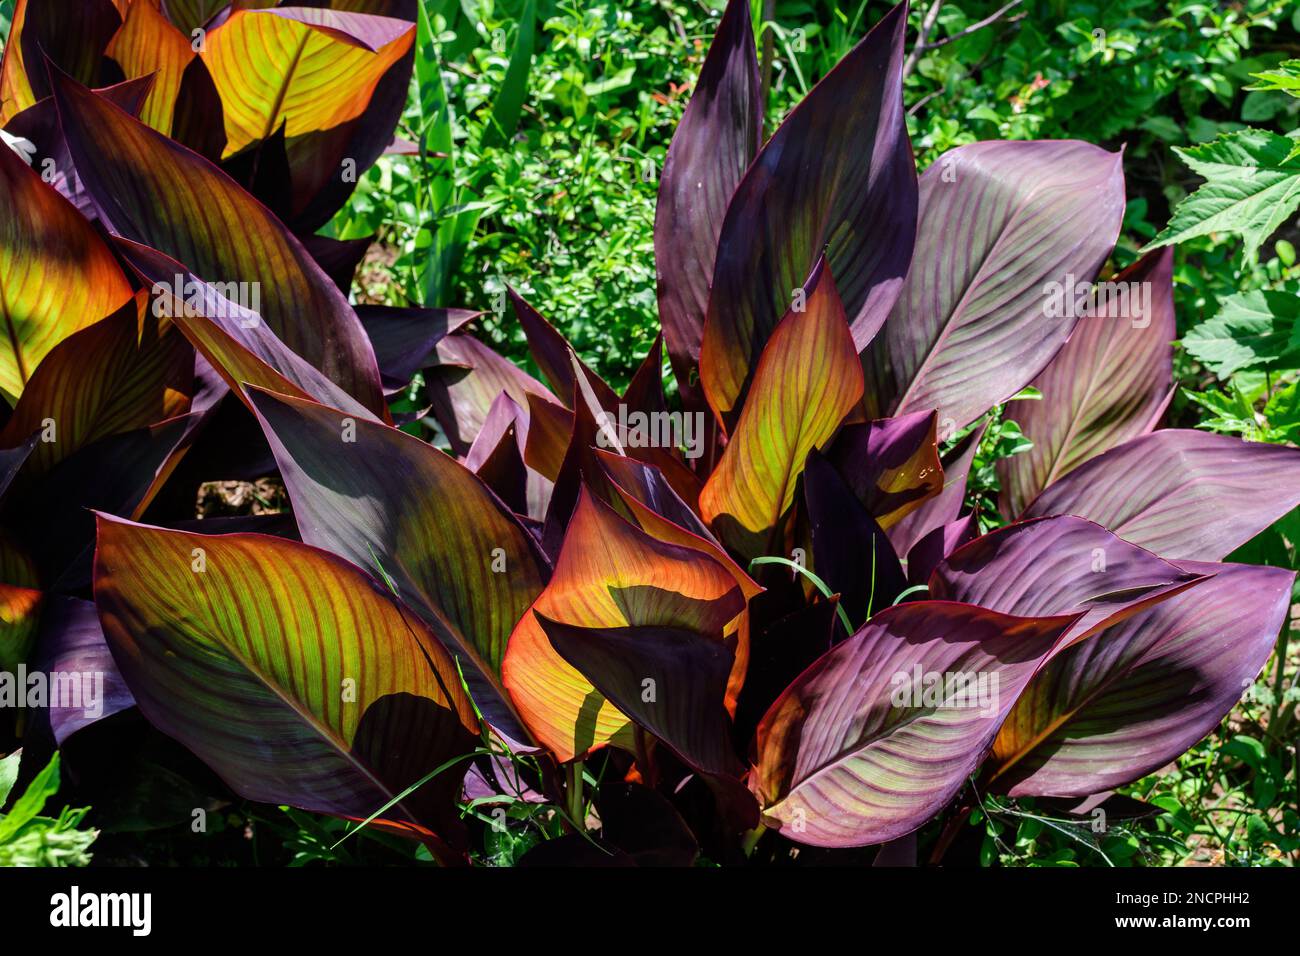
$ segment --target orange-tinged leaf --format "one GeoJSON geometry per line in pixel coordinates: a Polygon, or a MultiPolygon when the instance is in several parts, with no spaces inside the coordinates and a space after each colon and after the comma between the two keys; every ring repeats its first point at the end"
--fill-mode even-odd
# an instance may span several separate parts
{"type": "Polygon", "coordinates": [[[194,380],[192,350],[174,326],[159,329],[157,321],[145,311],[147,296],[141,291],[132,301],[111,316],[77,332],[58,344],[38,367],[0,435],[0,447],[13,448],[38,431],[46,433],[32,451],[24,473],[29,477],[44,474],[69,455],[101,438],[148,426],[188,411],[194,380]]]}
{"type": "Polygon", "coordinates": [[[17,0],[12,17],[9,35],[6,39],[3,61],[0,65],[0,125],[6,125],[14,115],[35,104],[36,97],[27,78],[20,39],[26,15],[27,0],[17,0]]]}
{"type": "Polygon", "coordinates": [[[0,149],[0,320],[4,325],[4,337],[0,342],[0,392],[12,397],[20,395],[40,361],[59,341],[115,311],[131,298],[131,288],[111,254],[88,221],[10,149],[0,149]]]}
{"type": "Polygon", "coordinates": [[[721,638],[724,627],[743,609],[743,598],[731,572],[702,552],[661,541],[630,524],[584,489],[580,496],[551,580],[512,632],[502,667],[502,679],[523,719],[535,737],[564,762],[611,743],[627,748],[635,747],[632,723],[554,650],[534,611],[553,621],[581,628],[659,627],[680,629],[721,638]]]}
{"type": "Polygon", "coordinates": [[[701,514],[721,539],[734,550],[749,558],[767,552],[772,532],[791,505],[808,452],[825,444],[863,394],[863,375],[849,327],[829,270],[816,268],[806,288],[805,310],[789,312],[776,327],[761,357],[737,426],[718,466],[700,494],[701,514]]]}
{"type": "Polygon", "coordinates": [[[37,585],[37,574],[34,562],[9,534],[0,530],[0,671],[12,670],[20,663],[27,661],[34,641],[44,595],[37,585]]]}
{"type": "Polygon", "coordinates": [[[16,666],[28,660],[34,641],[44,595],[40,590],[7,584],[0,584],[0,671],[13,671],[16,666]]]}
{"type": "Polygon", "coordinates": [[[384,73],[412,47],[415,30],[414,23],[345,12],[296,9],[234,12],[226,22],[209,33],[202,55],[223,102],[228,156],[272,135],[284,124],[286,138],[331,128],[362,115],[384,73]]]}
{"type": "Polygon", "coordinates": [[[141,119],[151,127],[165,134],[171,134],[174,112],[185,69],[196,55],[191,39],[177,29],[153,3],[136,1],[125,12],[125,21],[109,44],[106,53],[119,64],[128,79],[154,74],[154,84],[140,115],[141,119]]]}

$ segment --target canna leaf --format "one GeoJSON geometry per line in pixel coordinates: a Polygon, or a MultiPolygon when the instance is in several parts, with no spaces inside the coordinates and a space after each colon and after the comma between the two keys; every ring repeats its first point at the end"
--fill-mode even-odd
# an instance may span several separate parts
{"type": "Polygon", "coordinates": [[[95,603],[61,595],[51,595],[42,610],[38,644],[39,654],[32,668],[51,675],[70,674],[81,677],[80,694],[66,698],[52,697],[48,702],[47,719],[55,741],[59,745],[77,731],[134,705],[134,699],[117,669],[104,637],[95,603]]]}
{"type": "Polygon", "coordinates": [[[1173,560],[1220,560],[1300,504],[1300,450],[1248,442],[1233,437],[1180,429],[1170,429],[1135,438],[1089,461],[1048,487],[1025,509],[1024,518],[1066,513],[1090,519],[1130,542],[1173,560]]]}
{"type": "Polygon", "coordinates": [[[373,305],[361,305],[356,310],[374,350],[385,391],[398,391],[408,386],[414,375],[433,362],[431,358],[438,342],[480,314],[469,310],[455,309],[398,308],[373,305]]]}
{"type": "Polygon", "coordinates": [[[190,35],[194,29],[206,26],[221,10],[229,5],[228,0],[162,0],[162,5],[172,23],[186,35],[190,35]]]}
{"type": "Polygon", "coordinates": [[[283,344],[268,327],[259,314],[221,295],[216,287],[199,279],[183,265],[155,250],[118,238],[115,244],[124,257],[152,289],[154,314],[168,317],[220,375],[232,391],[252,408],[244,385],[248,384],[319,401],[353,415],[373,419],[371,412],[283,344]]]}
{"type": "Polygon", "coordinates": [[[1003,490],[1001,509],[1006,515],[1018,515],[1039,491],[1087,460],[1127,440],[1153,430],[1173,393],[1172,343],[1176,336],[1172,281],[1173,249],[1153,252],[1114,278],[1110,293],[1097,301],[1096,311],[1081,320],[1066,345],[1032,384],[1044,397],[1008,403],[1004,415],[1017,422],[1033,446],[1028,452],[1000,460],[997,467],[1003,490]]]}
{"type": "Polygon", "coordinates": [[[102,438],[151,425],[188,411],[193,387],[193,351],[175,328],[163,328],[146,310],[146,296],[142,292],[116,313],[64,339],[41,362],[0,435],[0,447],[13,448],[39,432],[44,437],[33,449],[24,472],[28,479],[42,475],[74,452],[102,438]]]}
{"type": "Polygon", "coordinates": [[[330,551],[386,579],[462,665],[472,694],[485,716],[505,734],[520,734],[517,719],[501,687],[499,672],[510,631],[542,589],[548,572],[529,533],[475,475],[448,455],[396,429],[310,402],[253,388],[250,395],[285,482],[303,541],[330,551]]]}
{"type": "MultiPolygon", "coordinates": [[[[138,706],[151,723],[195,752],[244,798],[352,818],[364,818],[445,761],[473,749],[477,727],[469,701],[460,688],[454,664],[418,620],[409,616],[375,580],[336,556],[299,543],[260,535],[207,536],[150,527],[99,515],[94,589],[105,637],[138,706]]],[[[443,838],[430,840],[444,858],[454,858],[444,841],[461,842],[454,806],[462,775],[448,772],[394,807],[390,821],[416,836],[431,827],[443,838]]]]}
{"type": "Polygon", "coordinates": [[[683,760],[703,773],[738,775],[743,769],[730,744],[730,723],[724,705],[729,675],[734,664],[732,651],[714,635],[701,634],[687,629],[655,626],[587,628],[561,623],[534,612],[553,649],[592,683],[602,696],[644,729],[670,746],[683,760]]]}
{"type": "Polygon", "coordinates": [[[917,220],[917,182],[902,106],[902,64],[907,2],[898,4],[834,67],[785,120],[753,162],[730,202],[720,234],[701,352],[700,375],[708,401],[729,432],[735,427],[742,403],[770,335],[791,306],[791,298],[823,256],[837,281],[857,352],[876,335],[898,296],[910,261],[917,220]]]}
{"type": "Polygon", "coordinates": [[[7,333],[0,343],[0,392],[12,398],[20,395],[43,358],[62,340],[119,309],[131,299],[131,287],[95,230],[65,198],[41,181],[40,176],[7,148],[0,149],[0,315],[7,333]]]}
{"type": "Polygon", "coordinates": [[[698,385],[700,350],[719,240],[730,199],[759,149],[763,123],[761,86],[749,5],[745,0],[729,0],[689,101],[670,144],[659,187],[655,223],[655,256],[660,320],[680,392],[689,410],[705,408],[698,385]]]}
{"type": "Polygon", "coordinates": [[[1074,283],[1090,283],[1115,243],[1125,206],[1121,156],[1075,140],[1043,142],[985,142],[959,147],[941,156],[921,177],[919,230],[912,267],[887,323],[863,360],[874,373],[867,407],[875,415],[937,409],[941,431],[949,433],[970,423],[994,405],[1014,395],[1042,371],[1070,335],[1078,318],[1067,309],[1054,316],[1054,306],[1073,302],[1074,283]]]}
{"type": "Polygon", "coordinates": [[[220,95],[224,110],[227,157],[273,135],[283,124],[287,138],[336,127],[362,115],[383,75],[412,48],[415,30],[413,22],[344,11],[301,7],[285,7],[269,10],[236,11],[209,33],[201,54],[220,95]]]}
{"type": "MultiPolygon", "coordinates": [[[[37,150],[31,157],[33,168],[40,170],[43,178],[77,208],[87,219],[94,220],[98,217],[93,201],[83,188],[72,161],[60,124],[57,109],[53,97],[47,97],[16,116],[7,124],[6,131],[31,141],[37,150]]],[[[94,91],[133,116],[138,115],[153,85],[153,76],[145,76],[94,91]]]]}
{"type": "MultiPolygon", "coordinates": [[[[550,582],[512,632],[502,670],[503,680],[532,734],[564,763],[609,744],[636,752],[630,719],[554,649],[538,617],[575,628],[600,629],[657,628],[691,632],[722,643],[723,628],[745,608],[741,592],[731,572],[701,551],[661,541],[627,522],[582,488],[550,582]]],[[[658,693],[673,693],[667,686],[658,693]]]]}
{"type": "Polygon", "coordinates": [[[1083,614],[1066,634],[1065,644],[1080,641],[1206,580],[1125,541],[1092,522],[1068,514],[1016,523],[989,533],[954,551],[936,567],[928,582],[930,597],[973,604],[1003,613],[1028,617],[1083,614]]]}
{"type": "MultiPolygon", "coordinates": [[[[533,408],[532,397],[555,407],[556,413],[565,411],[554,395],[541,383],[471,335],[464,331],[443,337],[436,345],[436,358],[426,377],[430,390],[434,415],[446,435],[454,453],[462,456],[466,454],[478,434],[497,395],[504,391],[521,408],[533,408]]],[[[530,458],[529,464],[553,481],[555,474],[536,465],[530,458]]],[[[561,426],[563,439],[566,444],[568,427],[561,426]]],[[[540,417],[530,412],[530,418],[535,421],[540,417]]]]}
{"type": "Polygon", "coordinates": [[[963,604],[928,601],[888,608],[805,670],[769,709],[757,730],[757,758],[750,784],[763,806],[763,821],[797,842],[828,848],[886,843],[918,828],[951,801],[981,760],[1013,702],[1072,619],[1068,618],[1017,618],[963,604]],[[925,698],[927,677],[944,678],[963,674],[971,683],[954,683],[925,698]]]}
{"type": "Polygon", "coordinates": [[[1083,796],[1129,783],[1167,764],[1215,729],[1264,666],[1288,614],[1294,571],[1245,565],[1184,562],[1184,571],[1211,576],[1195,587],[1063,651],[1046,665],[1022,694],[997,737],[989,766],[991,787],[1013,795],[1083,796]]]}
{"type": "Polygon", "coordinates": [[[105,52],[116,61],[128,79],[153,75],[153,86],[138,118],[162,134],[171,134],[176,106],[187,69],[196,56],[190,37],[177,29],[156,6],[148,2],[134,2],[127,8],[123,23],[109,43],[105,52]]]}
{"type": "Polygon", "coordinates": [[[18,0],[0,66],[0,126],[5,126],[18,113],[51,94],[45,59],[87,86],[102,86],[111,81],[103,59],[104,50],[121,24],[121,16],[110,0],[85,0],[78,4],[75,17],[63,4],[18,0]]]}
{"type": "Polygon", "coordinates": [[[826,455],[850,486],[858,499],[885,529],[892,527],[942,490],[944,475],[940,462],[936,434],[936,415],[932,412],[918,412],[896,418],[845,425],[826,455]]]}
{"type": "Polygon", "coordinates": [[[947,526],[956,521],[964,503],[969,472],[987,427],[986,422],[975,428],[952,447],[941,459],[942,489],[935,495],[924,500],[914,509],[887,530],[897,553],[908,554],[917,543],[938,528],[947,526]]]}
{"type": "Polygon", "coordinates": [[[773,332],[755,373],[750,397],[720,462],[699,496],[702,516],[726,544],[747,559],[770,551],[771,535],[793,502],[797,483],[809,451],[826,444],[862,394],[862,372],[834,281],[829,272],[818,268],[810,279],[805,312],[790,311],[773,332]]]}
{"type": "Polygon", "coordinates": [[[262,206],[206,160],[137,121],[66,77],[55,77],[55,96],[69,148],[82,180],[112,232],[134,242],[150,246],[183,264],[203,280],[239,290],[235,298],[258,313],[286,346],[377,415],[386,412],[374,355],[354,310],[299,242],[262,206]]]}
{"type": "Polygon", "coordinates": [[[908,552],[906,558],[908,582],[914,587],[925,585],[928,593],[928,582],[935,568],[960,547],[976,539],[979,535],[978,523],[972,513],[935,528],[920,539],[908,552]]]}
{"type": "Polygon", "coordinates": [[[839,597],[852,622],[865,622],[874,612],[891,605],[907,585],[900,562],[884,532],[828,460],[815,450],[808,454],[804,477],[804,492],[813,545],[813,569],[839,597]]]}

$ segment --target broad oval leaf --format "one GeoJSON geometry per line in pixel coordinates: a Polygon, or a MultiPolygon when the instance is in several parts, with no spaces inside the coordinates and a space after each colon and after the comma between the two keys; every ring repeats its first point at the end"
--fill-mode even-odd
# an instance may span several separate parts
{"type": "Polygon", "coordinates": [[[885,326],[864,357],[873,373],[867,405],[876,416],[937,408],[941,431],[960,428],[1019,391],[1044,368],[1069,337],[1078,317],[1052,314],[1052,282],[1074,289],[1074,282],[1090,283],[1110,252],[1118,234],[1125,205],[1121,156],[1078,141],[979,142],[949,151],[927,169],[920,182],[920,223],[911,269],[885,326]]]}
{"type": "MultiPolygon", "coordinates": [[[[432,367],[426,376],[433,404],[433,413],[457,455],[465,456],[477,436],[497,395],[504,391],[520,408],[533,409],[533,398],[546,403],[561,417],[565,411],[563,405],[544,385],[467,332],[462,331],[445,336],[437,342],[432,367]]],[[[558,450],[555,463],[556,471],[567,440],[568,426],[557,424],[557,430],[546,430],[547,434],[558,439],[551,447],[558,450]]],[[[550,480],[556,477],[548,469],[538,468],[550,480]]],[[[535,422],[541,416],[530,413],[530,418],[535,422]]],[[[539,440],[545,429],[536,429],[539,440]]],[[[537,464],[530,460],[529,464],[536,468],[537,464]]]]}
{"type": "Polygon", "coordinates": [[[1295,572],[1271,567],[1193,562],[1184,566],[1189,571],[1213,576],[1193,588],[1061,652],[1049,662],[1024,691],[998,735],[990,765],[990,786],[1013,795],[1084,796],[1131,782],[1173,760],[1214,729],[1264,667],[1288,613],[1295,572]]]}
{"type": "Polygon", "coordinates": [[[942,485],[937,494],[927,498],[888,528],[888,533],[897,553],[906,555],[924,538],[937,529],[951,524],[957,520],[964,503],[969,473],[987,427],[985,422],[980,424],[948,450],[940,460],[942,485]]]}
{"type": "MultiPolygon", "coordinates": [[[[419,621],[411,617],[371,578],[338,557],[299,543],[261,535],[206,536],[145,526],[100,515],[94,587],[105,638],[140,709],[153,724],[200,756],[244,798],[363,820],[438,766],[473,749],[477,724],[452,662],[419,621]]],[[[436,826],[443,837],[458,843],[454,804],[463,774],[448,771],[393,808],[390,819],[413,829],[436,826]]]]}
{"type": "Polygon", "coordinates": [[[698,382],[700,351],[720,233],[732,195],[761,145],[763,118],[761,85],[748,0],[730,0],[669,148],[658,192],[654,239],[660,321],[679,388],[690,409],[702,407],[698,382]]]}
{"type": "Polygon", "coordinates": [[[770,552],[771,535],[794,500],[797,483],[809,451],[826,443],[862,396],[863,372],[830,270],[818,268],[810,278],[805,311],[790,311],[772,333],[757,367],[750,394],[722,458],[700,495],[701,515],[727,545],[747,558],[770,552]]]}
{"type": "Polygon", "coordinates": [[[939,456],[937,438],[937,417],[934,412],[918,412],[895,418],[845,425],[826,455],[859,499],[884,529],[889,529],[943,490],[944,475],[939,456]]]}
{"type": "Polygon", "coordinates": [[[729,717],[724,706],[728,681],[734,662],[732,650],[715,636],[680,628],[652,626],[588,628],[552,621],[537,611],[533,612],[556,653],[588,679],[601,695],[635,723],[671,747],[686,763],[706,774],[739,774],[743,769],[732,748],[729,717]]]}
{"type": "Polygon", "coordinates": [[[86,85],[99,86],[109,82],[102,53],[121,23],[121,16],[111,0],[80,0],[73,16],[65,4],[43,1],[17,0],[12,13],[9,35],[5,41],[3,62],[0,66],[0,126],[4,126],[17,113],[50,95],[46,60],[86,85]]]}
{"type": "Polygon", "coordinates": [[[0,149],[0,316],[7,334],[0,339],[0,393],[13,398],[19,396],[42,359],[60,340],[116,311],[131,298],[131,288],[109,251],[88,221],[7,146],[0,149]]]}
{"type": "Polygon", "coordinates": [[[149,2],[132,2],[127,9],[122,26],[113,37],[105,52],[117,62],[128,78],[153,76],[152,88],[139,116],[142,121],[163,134],[171,134],[174,113],[187,67],[197,55],[193,48],[191,38],[177,29],[155,5],[149,2]]]}
{"type": "Polygon", "coordinates": [[[769,338],[791,306],[791,298],[824,255],[837,280],[857,352],[874,337],[898,297],[910,261],[917,220],[917,179],[902,108],[902,65],[907,2],[892,8],[795,108],[757,156],[732,198],[720,234],[700,360],[700,375],[709,403],[730,431],[769,338]]]}
{"type": "Polygon", "coordinates": [[[1018,618],[963,604],[927,600],[886,609],[804,671],[771,707],[759,725],[756,741],[758,761],[751,774],[751,786],[764,808],[764,821],[797,842],[830,848],[885,843],[920,827],[949,802],[980,763],[1007,711],[1072,618],[1018,618]]]}
{"type": "Polygon", "coordinates": [[[1153,429],[1172,395],[1173,367],[1173,341],[1176,337],[1172,281],[1173,249],[1156,250],[1101,286],[1067,343],[1031,385],[1042,394],[1042,399],[1011,402],[1006,408],[1006,417],[1017,422],[1033,446],[1029,451],[999,460],[998,469],[1003,489],[1002,509],[1009,517],[1019,514],[1038,492],[1088,459],[1153,429]]]}
{"type": "Polygon", "coordinates": [[[1025,509],[1024,518],[1070,513],[1095,521],[1119,536],[1168,559],[1220,560],[1300,504],[1300,449],[1243,441],[1235,437],[1171,428],[1135,438],[1087,462],[1047,488],[1025,509]]]}
{"type": "Polygon", "coordinates": [[[42,610],[36,658],[32,668],[47,674],[71,674],[81,676],[82,695],[51,695],[46,713],[50,731],[59,746],[76,731],[135,705],[134,700],[115,664],[104,637],[95,603],[61,595],[51,595],[42,610]]]}
{"type": "Polygon", "coordinates": [[[246,384],[321,402],[345,412],[369,419],[375,418],[369,410],[281,342],[259,314],[222,295],[213,284],[202,281],[185,266],[155,250],[120,238],[114,241],[122,256],[152,289],[152,314],[172,321],[240,399],[249,405],[246,384]]]}
{"type": "Polygon", "coordinates": [[[891,605],[907,585],[900,562],[883,530],[826,458],[814,449],[807,457],[804,478],[804,492],[813,548],[813,570],[839,598],[851,622],[866,622],[874,612],[891,605]]]}

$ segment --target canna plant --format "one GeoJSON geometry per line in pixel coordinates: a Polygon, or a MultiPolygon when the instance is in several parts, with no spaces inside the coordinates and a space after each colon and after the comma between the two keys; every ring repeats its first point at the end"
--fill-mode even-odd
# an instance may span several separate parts
{"type": "MultiPolygon", "coordinates": [[[[321,197],[259,201],[266,161],[298,183],[339,155],[329,144],[401,32],[368,9],[217,12],[207,36],[210,52],[234,25],[304,36],[303,55],[345,34],[364,67],[340,66],[338,113],[308,96],[300,114],[267,113],[244,73],[203,52],[180,72],[207,70],[227,113],[220,156],[156,101],[162,66],[125,106],[121,87],[69,55],[35,80],[28,46],[5,61],[6,101],[41,110],[65,178],[53,183],[0,149],[6,203],[0,276],[11,334],[7,439],[5,663],[108,668],[112,711],[133,706],[247,799],[321,812],[413,838],[446,865],[468,862],[472,835],[492,804],[552,808],[528,863],[650,864],[773,858],[786,842],[835,849],[884,845],[915,857],[915,833],[936,823],[936,859],[979,793],[1085,799],[1138,779],[1179,756],[1217,726],[1264,667],[1290,607],[1292,572],[1223,560],[1300,503],[1300,451],[1158,426],[1172,390],[1172,250],[1158,250],[1100,284],[1125,208],[1121,156],[1081,142],[985,142],[954,149],[917,177],[901,107],[906,5],[891,9],[766,140],[749,3],[731,0],[662,170],[655,245],[663,333],[622,395],[592,372],[539,312],[511,294],[540,379],[505,360],[473,334],[469,310],[368,310],[350,304],[300,237],[321,197]],[[203,469],[268,468],[285,482],[293,518],[190,523],[173,506],[203,469]],[[999,463],[999,516],[966,511],[966,481],[986,422],[999,406],[1021,423],[1034,448],[999,463]],[[419,393],[447,450],[400,430],[386,400],[419,393]],[[71,517],[56,537],[30,517],[36,506],[95,508],[93,533],[71,517]],[[85,497],[88,475],[109,476],[119,499],[85,497]],[[40,441],[50,420],[73,445],[40,441]],[[259,282],[260,302],[236,295],[240,282],[259,282]],[[666,361],[677,380],[673,405],[662,378],[666,361]]],[[[136,0],[111,42],[120,51],[159,11],[136,0]]],[[[80,731],[88,720],[55,704],[44,715],[53,742],[80,731]]]]}

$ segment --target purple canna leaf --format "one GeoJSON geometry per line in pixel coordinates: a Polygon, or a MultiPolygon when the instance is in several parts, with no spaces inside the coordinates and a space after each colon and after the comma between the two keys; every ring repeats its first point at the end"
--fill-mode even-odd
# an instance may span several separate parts
{"type": "Polygon", "coordinates": [[[385,392],[391,395],[407,387],[415,374],[435,361],[431,358],[439,342],[482,313],[464,309],[431,309],[412,307],[402,308],[373,305],[359,305],[356,311],[374,350],[385,392]]]}
{"type": "Polygon", "coordinates": [[[445,336],[436,343],[435,358],[426,378],[433,401],[433,414],[446,435],[455,454],[462,456],[467,453],[480,430],[497,395],[504,390],[520,408],[530,408],[529,395],[563,410],[562,403],[542,384],[466,331],[445,336]]]}
{"type": "Polygon", "coordinates": [[[1173,760],[1214,729],[1252,683],[1268,659],[1279,630],[1287,618],[1295,572],[1276,568],[1194,562],[1182,565],[1187,572],[1211,576],[1193,588],[1064,650],[1047,664],[1020,697],[997,738],[989,768],[991,787],[1014,796],[1083,796],[1131,782],[1173,760]]]}
{"type": "Polygon", "coordinates": [[[45,673],[50,681],[56,681],[62,674],[67,686],[77,688],[79,698],[52,694],[48,708],[49,727],[60,747],[74,732],[135,705],[134,700],[112,657],[101,627],[95,603],[61,595],[49,595],[43,606],[34,670],[45,673]]]}
{"type": "Polygon", "coordinates": [[[1173,560],[1220,560],[1300,504],[1300,449],[1242,441],[1234,437],[1173,428],[1133,439],[1087,462],[1047,488],[1024,511],[1025,518],[1069,513],[1093,520],[1128,541],[1173,560]]]}
{"type": "Polygon", "coordinates": [[[901,73],[907,2],[891,9],[862,41],[833,68],[785,120],[759,154],[735,192],[721,230],[701,353],[700,375],[709,403],[730,431],[734,424],[766,342],[823,254],[837,284],[856,348],[860,352],[879,330],[899,295],[910,260],[917,220],[917,180],[903,115],[901,73]]]}
{"type": "Polygon", "coordinates": [[[750,784],[764,808],[764,821],[797,842],[830,848],[886,843],[920,827],[953,798],[979,764],[1016,698],[1073,618],[1018,618],[964,604],[927,600],[888,608],[813,664],[778,699],[761,722],[756,741],[758,759],[750,784]]]}
{"type": "Polygon", "coordinates": [[[897,414],[937,408],[941,433],[963,427],[1022,389],[1049,363],[1074,329],[1077,315],[1053,315],[1052,284],[1090,283],[1115,244],[1125,205],[1121,155],[1077,141],[985,142],[959,147],[941,156],[920,178],[920,224],[911,271],[886,324],[865,358],[869,374],[868,409],[874,414],[897,414]]]}
{"type": "Polygon", "coordinates": [[[715,635],[703,635],[686,629],[662,626],[582,627],[551,620],[539,612],[533,612],[554,650],[589,681],[596,690],[639,726],[668,745],[691,766],[704,773],[738,775],[743,768],[731,747],[729,718],[723,705],[733,661],[733,652],[715,635]]]}
{"type": "Polygon", "coordinates": [[[906,580],[898,558],[884,532],[828,460],[814,449],[807,457],[803,479],[813,546],[813,570],[840,599],[852,623],[866,621],[874,612],[889,606],[906,587],[906,580]]]}
{"type": "Polygon", "coordinates": [[[689,410],[706,408],[698,383],[700,351],[719,238],[732,195],[758,151],[762,135],[763,102],[748,0],[730,0],[667,154],[659,189],[655,225],[655,246],[660,321],[683,400],[689,410]]]}
{"type": "Polygon", "coordinates": [[[943,486],[943,474],[936,439],[936,417],[933,412],[918,412],[896,418],[846,425],[835,440],[827,455],[859,499],[885,530],[892,527],[941,491],[943,486]]]}
{"type": "Polygon", "coordinates": [[[1011,402],[1005,412],[1034,444],[1030,451],[1001,460],[997,467],[1003,490],[1000,510],[1010,516],[1018,515],[1041,490],[1079,465],[1113,447],[1153,429],[1172,395],[1173,340],[1177,337],[1174,314],[1172,280],[1173,248],[1167,247],[1151,253],[1101,287],[1107,294],[1096,299],[1096,308],[1079,322],[1068,342],[1032,384],[1042,393],[1042,399],[1011,402]]]}
{"type": "Polygon", "coordinates": [[[907,571],[909,583],[915,586],[927,584],[935,568],[954,551],[978,537],[978,524],[973,514],[969,514],[936,528],[927,534],[911,548],[907,555],[907,571]]]}
{"type": "Polygon", "coordinates": [[[544,585],[549,571],[529,535],[505,505],[468,469],[441,451],[401,431],[304,400],[252,388],[251,398],[287,487],[303,541],[332,552],[384,579],[462,663],[473,698],[493,725],[516,740],[526,740],[499,680],[500,665],[509,633],[544,585]]]}
{"type": "Polygon", "coordinates": [[[946,526],[957,520],[964,502],[969,472],[987,427],[985,423],[980,425],[948,451],[941,460],[942,474],[942,488],[939,493],[923,501],[919,506],[887,530],[897,553],[908,554],[917,543],[936,529],[946,526]]]}
{"type": "Polygon", "coordinates": [[[279,220],[207,160],[148,127],[65,76],[56,73],[53,81],[60,120],[76,168],[104,223],[115,235],[158,250],[206,281],[234,284],[258,303],[257,311],[281,342],[375,414],[386,415],[374,354],[359,320],[344,296],[279,220]]]}
{"type": "Polygon", "coordinates": [[[1031,617],[1082,613],[1082,618],[1066,633],[1066,643],[1079,641],[1205,580],[1120,538],[1091,521],[1065,515],[1021,522],[993,531],[956,550],[937,566],[928,582],[931,598],[964,602],[1008,614],[1031,617]]]}

